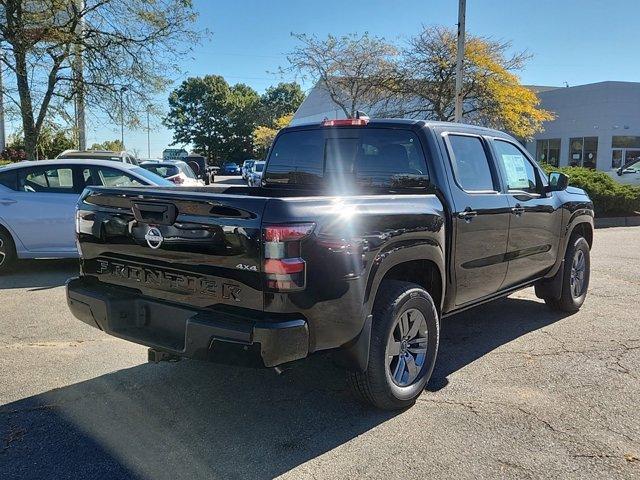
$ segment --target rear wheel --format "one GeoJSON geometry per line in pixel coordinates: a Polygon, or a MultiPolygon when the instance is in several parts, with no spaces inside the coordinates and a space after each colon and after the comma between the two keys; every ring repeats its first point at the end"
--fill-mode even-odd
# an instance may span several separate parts
{"type": "Polygon", "coordinates": [[[17,257],[16,254],[15,245],[11,236],[6,230],[0,229],[0,273],[4,273],[10,270],[14,265],[17,257]]]}
{"type": "Polygon", "coordinates": [[[567,312],[575,312],[579,310],[585,300],[589,284],[590,274],[590,250],[589,245],[585,238],[580,236],[576,236],[571,239],[566,251],[565,256],[564,268],[562,282],[562,292],[560,298],[544,298],[547,305],[556,310],[567,312]]]}
{"type": "Polygon", "coordinates": [[[359,399],[382,409],[391,410],[404,408],[413,404],[424,389],[433,371],[439,343],[439,323],[436,309],[430,294],[420,286],[407,282],[389,280],[384,282],[379,286],[380,297],[376,299],[374,310],[368,366],[366,372],[348,372],[348,380],[355,394],[359,399]]]}

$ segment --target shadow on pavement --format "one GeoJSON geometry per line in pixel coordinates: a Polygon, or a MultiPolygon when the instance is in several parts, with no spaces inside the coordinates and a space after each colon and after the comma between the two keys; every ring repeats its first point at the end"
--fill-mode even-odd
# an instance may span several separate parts
{"type": "Polygon", "coordinates": [[[79,263],[77,259],[58,259],[56,260],[24,260],[18,261],[11,272],[0,275],[0,289],[30,288],[34,290],[42,290],[59,286],[64,285],[67,279],[78,274],[79,263]]]}
{"type": "MultiPolygon", "coordinates": [[[[0,462],[7,478],[272,478],[323,454],[389,420],[398,414],[370,410],[356,403],[347,391],[343,375],[328,356],[315,356],[278,376],[271,370],[256,370],[228,367],[186,360],[178,363],[144,364],[14,402],[0,408],[1,429],[0,462]]],[[[446,377],[501,345],[561,319],[539,302],[517,299],[506,299],[451,318],[443,322],[441,354],[434,377],[440,389],[446,384],[446,377]]]]}

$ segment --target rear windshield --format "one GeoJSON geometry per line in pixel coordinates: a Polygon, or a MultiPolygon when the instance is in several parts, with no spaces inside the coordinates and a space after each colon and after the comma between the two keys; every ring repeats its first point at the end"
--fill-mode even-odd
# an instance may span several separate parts
{"type": "Polygon", "coordinates": [[[152,172],[165,178],[173,176],[179,174],[180,172],[177,166],[171,165],[144,165],[143,168],[152,172]]]}
{"type": "Polygon", "coordinates": [[[412,131],[380,128],[360,128],[356,127],[291,131],[279,136],[271,152],[264,177],[267,185],[310,186],[324,187],[333,190],[350,190],[354,187],[367,187],[397,190],[423,188],[429,185],[426,161],[417,136],[412,131]]]}

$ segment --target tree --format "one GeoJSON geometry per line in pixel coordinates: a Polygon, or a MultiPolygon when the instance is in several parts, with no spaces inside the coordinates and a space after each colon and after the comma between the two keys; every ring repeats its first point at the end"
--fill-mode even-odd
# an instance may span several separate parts
{"type": "Polygon", "coordinates": [[[120,152],[124,150],[121,140],[117,139],[115,140],[108,140],[101,143],[95,143],[89,148],[92,150],[105,150],[109,151],[120,152]]]}
{"type": "Polygon", "coordinates": [[[190,26],[196,17],[190,0],[0,0],[0,58],[11,74],[13,84],[4,89],[5,95],[18,107],[22,121],[27,158],[35,158],[37,143],[46,119],[67,107],[76,96],[85,97],[90,107],[102,110],[114,121],[120,117],[120,95],[124,95],[125,117],[131,126],[139,123],[136,112],[145,111],[155,95],[169,84],[169,73],[177,70],[182,55],[196,40],[196,35],[190,26]]]}
{"type": "Polygon", "coordinates": [[[318,83],[321,88],[325,89],[333,102],[350,118],[354,117],[358,110],[370,111],[391,93],[388,83],[394,70],[394,61],[398,49],[380,37],[372,36],[367,33],[362,35],[352,34],[340,37],[330,35],[324,40],[307,34],[291,34],[301,43],[287,57],[290,66],[283,71],[295,71],[305,78],[310,78],[318,83]]]}
{"type": "Polygon", "coordinates": [[[275,86],[270,86],[260,98],[260,125],[267,126],[275,128],[278,120],[282,117],[295,113],[298,108],[306,96],[297,82],[286,83],[282,82],[275,86]]]}
{"type": "MultiPolygon", "coordinates": [[[[72,131],[50,122],[46,122],[43,126],[36,147],[36,158],[41,159],[52,159],[64,151],[70,149],[76,148],[76,142],[72,131]]],[[[10,136],[7,145],[6,151],[10,151],[14,153],[5,153],[3,157],[14,160],[24,160],[26,158],[24,136],[22,131],[10,136]]]]}
{"type": "MultiPolygon", "coordinates": [[[[497,42],[487,38],[468,35],[464,55],[463,101],[463,121],[506,130],[521,138],[529,138],[542,128],[542,122],[553,119],[553,114],[538,107],[539,101],[534,92],[521,85],[515,71],[522,69],[529,56],[524,52],[507,55],[512,45],[508,42],[497,42]]],[[[399,99],[392,106],[388,105],[387,115],[408,116],[453,122],[455,106],[455,80],[457,41],[455,30],[439,27],[429,27],[411,39],[399,63],[394,81],[389,83],[399,99]]]]}
{"type": "Polygon", "coordinates": [[[169,97],[169,112],[164,121],[165,126],[173,130],[173,144],[190,144],[208,158],[216,162],[223,160],[238,160],[252,153],[252,133],[255,128],[259,104],[259,96],[253,89],[243,84],[229,86],[222,76],[208,75],[202,78],[196,77],[185,80],[169,97]]]}
{"type": "Polygon", "coordinates": [[[259,125],[253,132],[253,140],[254,152],[257,158],[264,158],[266,155],[275,137],[279,130],[287,126],[291,121],[293,114],[289,114],[281,117],[276,120],[273,127],[266,125],[259,125]]]}

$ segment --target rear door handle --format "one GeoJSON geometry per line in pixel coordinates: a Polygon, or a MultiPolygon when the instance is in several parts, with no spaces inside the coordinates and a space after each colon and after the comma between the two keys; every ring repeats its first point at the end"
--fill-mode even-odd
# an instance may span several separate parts
{"type": "Polygon", "coordinates": [[[525,213],[525,209],[519,204],[515,204],[517,205],[511,209],[511,211],[514,215],[519,216],[520,216],[525,213]]]}
{"type": "Polygon", "coordinates": [[[5,198],[4,199],[0,199],[0,204],[5,205],[9,205],[17,203],[17,200],[5,198]]]}
{"type": "Polygon", "coordinates": [[[478,215],[477,212],[472,210],[468,207],[463,211],[458,213],[458,218],[465,220],[465,222],[469,222],[475,217],[478,215]]]}

